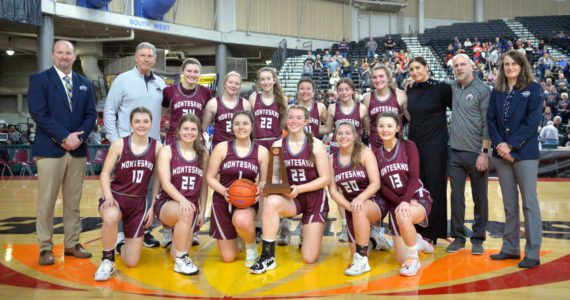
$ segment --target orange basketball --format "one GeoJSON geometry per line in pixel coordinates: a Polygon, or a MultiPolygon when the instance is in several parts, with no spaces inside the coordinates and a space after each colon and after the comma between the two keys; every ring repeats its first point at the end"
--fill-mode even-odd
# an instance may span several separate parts
{"type": "Polygon", "coordinates": [[[228,197],[230,202],[235,206],[239,208],[246,208],[254,204],[256,196],[257,191],[257,187],[255,183],[250,180],[246,179],[238,179],[232,183],[228,189],[228,197]]]}

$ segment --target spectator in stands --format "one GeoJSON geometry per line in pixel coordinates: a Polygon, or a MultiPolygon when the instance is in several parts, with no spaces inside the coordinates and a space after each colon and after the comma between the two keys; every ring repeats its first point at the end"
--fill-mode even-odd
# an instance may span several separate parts
{"type": "Polygon", "coordinates": [[[351,66],[347,58],[343,58],[342,63],[342,73],[343,77],[350,77],[351,73],[351,66]]]}
{"type": "Polygon", "coordinates": [[[28,140],[29,144],[33,144],[33,143],[35,139],[36,130],[35,129],[35,125],[33,123],[29,123],[31,124],[28,124],[28,128],[27,132],[28,140]]]}
{"type": "Polygon", "coordinates": [[[542,127],[546,126],[549,121],[553,121],[552,120],[554,116],[553,115],[550,107],[546,106],[544,109],[544,111],[542,121],[540,126],[542,127]]]}
{"type": "Polygon", "coordinates": [[[473,43],[469,40],[471,39],[467,38],[466,39],[463,44],[464,48],[472,47],[473,45],[473,43]]]}
{"type": "Polygon", "coordinates": [[[305,76],[311,77],[312,79],[313,73],[313,60],[309,59],[306,59],[304,62],[303,67],[303,71],[302,75],[305,76]]]}
{"type": "Polygon", "coordinates": [[[390,57],[391,57],[396,44],[392,38],[391,35],[387,35],[387,38],[384,44],[385,50],[385,56],[390,57]]]}
{"type": "Polygon", "coordinates": [[[329,82],[332,87],[334,91],[336,84],[340,79],[339,72],[337,71],[335,71],[331,77],[330,76],[329,82]]]}
{"type": "Polygon", "coordinates": [[[483,48],[481,46],[480,42],[477,42],[473,47],[472,52],[473,50],[473,61],[475,65],[478,65],[480,61],[481,57],[481,53],[483,52],[483,48]]]}
{"type": "Polygon", "coordinates": [[[340,51],[336,51],[336,53],[333,59],[334,59],[339,63],[339,67],[342,63],[342,59],[345,58],[341,55],[340,51]]]}
{"type": "Polygon", "coordinates": [[[333,59],[328,49],[326,49],[322,59],[324,68],[328,68],[330,63],[333,59]]]}
{"type": "Polygon", "coordinates": [[[559,72],[558,74],[558,78],[555,82],[555,84],[558,88],[562,82],[563,83],[567,86],[568,82],[565,77],[564,73],[563,72],[559,72]]]}
{"type": "Polygon", "coordinates": [[[568,95],[567,93],[563,93],[562,95],[561,93],[561,100],[559,101],[560,107],[559,111],[558,116],[560,116],[562,120],[560,121],[564,124],[568,123],[570,119],[570,111],[568,107],[568,95]]]}
{"type": "Polygon", "coordinates": [[[564,134],[564,126],[562,122],[562,120],[560,116],[555,116],[553,119],[553,126],[557,129],[559,137],[562,137],[564,134]]]}
{"type": "Polygon", "coordinates": [[[93,127],[93,131],[90,134],[88,138],[88,143],[90,144],[94,144],[98,145],[101,144],[101,135],[99,131],[99,127],[100,126],[96,125],[93,127]]]}
{"type": "Polygon", "coordinates": [[[546,126],[543,127],[540,132],[539,139],[543,146],[557,146],[559,141],[559,137],[557,128],[553,125],[553,121],[548,121],[546,126]]]}
{"type": "Polygon", "coordinates": [[[568,38],[568,36],[564,33],[565,32],[561,30],[555,37],[558,38],[568,38]]]}
{"type": "Polygon", "coordinates": [[[546,52],[544,52],[544,53],[540,59],[538,61],[538,66],[541,74],[545,74],[546,70],[552,70],[553,66],[554,68],[554,63],[552,59],[548,53],[546,52]]]}
{"type": "Polygon", "coordinates": [[[8,143],[14,145],[21,144],[21,135],[20,133],[14,125],[10,125],[8,128],[8,134],[9,138],[8,143]]]}
{"type": "Polygon", "coordinates": [[[372,59],[377,49],[378,45],[376,41],[374,40],[372,36],[370,36],[368,41],[365,46],[366,46],[367,50],[367,57],[370,59],[372,59]]]}
{"type": "MultiPolygon", "coordinates": [[[[568,130],[565,136],[559,140],[559,146],[564,147],[570,147],[570,130],[568,130]]],[[[566,125],[570,127],[570,124],[566,125]]]]}
{"type": "Polygon", "coordinates": [[[309,50],[307,53],[307,57],[304,62],[309,61],[311,61],[313,64],[315,61],[315,56],[311,53],[313,52],[309,50]]]}
{"type": "Polygon", "coordinates": [[[315,62],[313,68],[315,71],[319,71],[319,74],[324,68],[324,66],[319,54],[317,54],[315,62]]]}
{"type": "Polygon", "coordinates": [[[329,77],[331,73],[332,74],[333,74],[338,71],[339,65],[340,65],[338,60],[334,59],[330,61],[328,65],[329,77]]]}
{"type": "Polygon", "coordinates": [[[498,66],[499,58],[499,51],[498,47],[494,47],[489,54],[489,58],[488,61],[491,67],[496,67],[498,66]]]}
{"type": "Polygon", "coordinates": [[[360,66],[360,74],[362,81],[362,85],[363,87],[368,86],[369,76],[370,66],[368,62],[368,58],[364,58],[360,66]]]}
{"type": "Polygon", "coordinates": [[[453,47],[456,52],[460,48],[462,44],[458,37],[456,36],[455,35],[453,42],[453,47]]]}
{"type": "Polygon", "coordinates": [[[349,49],[349,45],[346,39],[346,37],[343,37],[342,41],[339,44],[339,51],[341,56],[342,54],[342,57],[346,58],[348,54],[349,49]]]}

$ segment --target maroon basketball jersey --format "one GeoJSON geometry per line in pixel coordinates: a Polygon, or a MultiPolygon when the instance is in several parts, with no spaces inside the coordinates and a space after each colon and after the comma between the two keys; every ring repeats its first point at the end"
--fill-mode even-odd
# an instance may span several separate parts
{"type": "MultiPolygon", "coordinates": [[[[378,163],[381,179],[381,187],[382,189],[386,188],[391,190],[395,194],[399,196],[404,196],[407,190],[409,185],[413,185],[419,189],[423,189],[423,185],[418,178],[418,182],[411,182],[410,177],[410,173],[409,158],[405,148],[413,141],[407,141],[399,140],[394,148],[389,152],[382,147],[374,150],[378,163]]],[[[409,145],[415,147],[415,143],[414,145],[409,145]]]]}
{"type": "MultiPolygon", "coordinates": [[[[347,114],[343,113],[341,107],[341,103],[337,101],[335,109],[335,115],[333,116],[334,126],[335,129],[339,124],[347,122],[352,124],[355,126],[357,134],[361,137],[362,133],[362,125],[360,113],[360,107],[361,103],[357,102],[356,101],[351,112],[347,114]]],[[[336,142],[335,135],[333,135],[332,141],[336,142]]]]}
{"type": "Polygon", "coordinates": [[[253,142],[249,153],[243,157],[239,156],[235,148],[235,144],[233,140],[229,140],[228,143],[227,155],[220,165],[219,172],[220,183],[226,187],[229,187],[236,179],[248,179],[255,182],[259,172],[260,167],[258,157],[258,152],[259,146],[253,142]]]}
{"type": "MultiPolygon", "coordinates": [[[[191,202],[197,202],[199,199],[204,173],[201,165],[200,165],[197,157],[190,161],[185,159],[181,154],[179,148],[179,143],[171,144],[171,150],[172,154],[170,164],[171,182],[182,195],[191,202]]],[[[161,200],[166,200],[173,199],[163,190],[161,190],[159,196],[161,200]]]]}
{"type": "Polygon", "coordinates": [[[341,164],[340,160],[340,156],[339,151],[333,155],[333,167],[335,176],[334,178],[336,185],[342,192],[345,198],[350,202],[359,195],[362,191],[366,189],[370,183],[368,177],[366,170],[361,164],[356,168],[353,168],[352,164],[350,163],[346,165],[341,164]]]}
{"type": "Polygon", "coordinates": [[[401,116],[402,110],[398,102],[395,94],[391,92],[387,100],[383,101],[378,100],[374,91],[370,93],[369,111],[370,119],[370,138],[369,136],[370,143],[373,148],[378,148],[382,146],[382,141],[378,134],[377,127],[378,120],[381,113],[386,112],[392,112],[396,113],[401,116]]]}
{"type": "Polygon", "coordinates": [[[163,90],[163,100],[162,107],[168,107],[170,111],[170,116],[169,127],[166,136],[166,144],[169,145],[176,142],[175,133],[177,127],[180,121],[185,114],[193,114],[200,120],[202,120],[203,110],[205,104],[212,96],[210,90],[200,85],[196,85],[195,89],[191,91],[184,89],[181,83],[168,86],[168,87],[163,90]]]}
{"type": "Polygon", "coordinates": [[[309,144],[312,141],[305,140],[304,144],[300,152],[295,154],[289,149],[287,142],[287,138],[283,138],[282,141],[283,148],[284,164],[287,170],[289,183],[293,185],[300,185],[309,182],[318,178],[318,174],[315,162],[311,158],[311,148],[309,144]]]}
{"type": "Polygon", "coordinates": [[[143,153],[136,155],[132,152],[130,144],[130,136],[123,138],[123,149],[119,160],[116,164],[115,171],[115,176],[111,184],[112,191],[122,195],[137,197],[146,197],[148,185],[152,176],[154,168],[156,147],[156,140],[149,138],[149,144],[147,148],[143,153]]]}
{"type": "Polygon", "coordinates": [[[321,122],[320,121],[320,117],[318,107],[318,103],[314,101],[312,101],[311,107],[309,110],[309,124],[305,126],[305,129],[313,135],[313,137],[319,137],[319,130],[321,122]]]}
{"type": "Polygon", "coordinates": [[[264,105],[261,92],[256,97],[255,105],[253,109],[254,113],[255,121],[255,138],[259,139],[262,138],[272,138],[281,136],[280,114],[278,105],[275,101],[270,105],[264,105]]]}
{"type": "Polygon", "coordinates": [[[219,143],[224,141],[228,141],[232,139],[233,135],[231,128],[231,121],[235,113],[245,110],[244,109],[243,99],[239,96],[237,105],[233,108],[228,108],[223,102],[221,96],[216,97],[217,105],[217,111],[214,117],[214,131],[212,143],[212,148],[219,143]]]}

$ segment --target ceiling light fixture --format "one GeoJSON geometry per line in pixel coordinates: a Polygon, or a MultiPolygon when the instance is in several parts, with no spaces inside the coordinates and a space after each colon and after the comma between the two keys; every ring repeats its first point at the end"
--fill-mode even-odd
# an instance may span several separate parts
{"type": "Polygon", "coordinates": [[[13,56],[15,53],[15,51],[11,49],[7,49],[9,50],[6,50],[6,54],[9,56],[13,56]]]}

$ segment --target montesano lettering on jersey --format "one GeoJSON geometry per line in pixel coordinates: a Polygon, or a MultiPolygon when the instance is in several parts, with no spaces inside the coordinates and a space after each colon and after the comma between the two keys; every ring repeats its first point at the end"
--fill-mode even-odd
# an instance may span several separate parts
{"type": "Polygon", "coordinates": [[[339,174],[335,175],[335,182],[337,182],[345,179],[354,178],[365,178],[367,177],[365,172],[361,170],[357,171],[349,171],[343,172],[339,174]]]}
{"type": "Polygon", "coordinates": [[[345,119],[340,119],[335,121],[335,126],[337,126],[342,123],[349,123],[353,125],[357,128],[360,127],[360,121],[352,119],[348,119],[344,118],[345,119]]]}
{"type": "Polygon", "coordinates": [[[238,168],[247,169],[257,173],[258,171],[258,166],[255,165],[250,162],[246,161],[231,160],[224,163],[223,166],[224,169],[234,168],[238,168]]]}
{"type": "Polygon", "coordinates": [[[233,112],[229,113],[225,113],[220,115],[218,115],[218,121],[231,120],[234,114],[233,112]]]}
{"type": "Polygon", "coordinates": [[[398,113],[398,109],[396,107],[390,106],[377,106],[379,107],[375,107],[371,110],[370,111],[370,115],[373,115],[384,112],[391,112],[398,113]]]}
{"type": "Polygon", "coordinates": [[[273,117],[279,118],[279,113],[276,111],[268,109],[259,109],[255,111],[255,115],[256,117],[260,115],[271,116],[275,116],[273,117]]]}
{"type": "Polygon", "coordinates": [[[174,105],[174,109],[177,109],[183,107],[192,107],[197,108],[201,110],[203,105],[202,104],[195,101],[188,100],[184,100],[182,101],[176,102],[174,105]]]}
{"type": "Polygon", "coordinates": [[[174,168],[172,172],[173,175],[184,174],[195,174],[199,176],[203,176],[203,170],[195,166],[181,166],[174,168]]]}
{"type": "Polygon", "coordinates": [[[153,169],[153,163],[146,160],[127,160],[129,161],[122,162],[121,165],[121,169],[138,168],[142,167],[145,168],[146,168],[152,171],[153,169]]]}
{"type": "Polygon", "coordinates": [[[314,167],[314,163],[311,161],[303,159],[288,159],[290,160],[285,160],[284,163],[286,167],[314,167]]]}
{"type": "Polygon", "coordinates": [[[381,176],[384,176],[386,173],[394,171],[408,171],[408,164],[406,163],[393,163],[395,164],[390,164],[386,166],[381,169],[381,176]]]}

